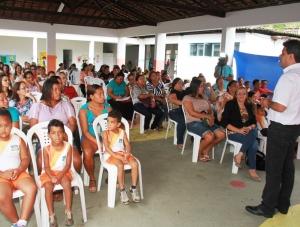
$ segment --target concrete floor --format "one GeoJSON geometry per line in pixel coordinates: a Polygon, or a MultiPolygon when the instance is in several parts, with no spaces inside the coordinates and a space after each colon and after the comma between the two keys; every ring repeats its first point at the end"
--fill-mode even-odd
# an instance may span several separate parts
{"type": "MultiPolygon", "coordinates": [[[[180,150],[172,144],[173,138],[142,142],[132,142],[133,153],[141,162],[143,175],[144,199],[139,203],[131,202],[128,206],[120,203],[119,194],[116,195],[116,208],[107,208],[107,184],[103,182],[101,191],[94,194],[89,193],[87,187],[85,187],[86,202],[88,219],[87,223],[82,224],[79,195],[73,195],[73,211],[76,227],[82,226],[91,227],[97,226],[106,227],[114,226],[131,227],[145,227],[162,226],[167,227],[182,226],[229,227],[258,226],[264,222],[266,218],[251,215],[244,209],[246,205],[259,205],[262,191],[264,186],[265,172],[258,172],[263,180],[262,182],[255,182],[247,176],[247,168],[245,164],[238,174],[231,174],[232,156],[228,146],[224,158],[223,164],[219,164],[223,142],[215,148],[215,160],[208,163],[192,163],[192,144],[189,144],[185,151],[184,155],[180,155],[180,150]],[[230,185],[231,180],[243,181],[247,186],[243,188],[237,188],[230,185]]],[[[296,171],[295,185],[291,200],[292,205],[300,204],[300,161],[295,159],[296,171]]],[[[57,202],[54,207],[58,218],[59,226],[64,226],[64,202],[57,202]]],[[[9,222],[1,214],[0,219],[1,226],[10,226],[9,222]]],[[[125,179],[127,191],[130,185],[130,173],[127,173],[125,179]]],[[[28,227],[36,226],[34,214],[31,216],[28,227]]],[[[95,157],[97,174],[99,169],[99,158],[95,157]]],[[[108,174],[104,173],[104,180],[108,174]]],[[[17,208],[20,205],[16,201],[17,208]]]]}

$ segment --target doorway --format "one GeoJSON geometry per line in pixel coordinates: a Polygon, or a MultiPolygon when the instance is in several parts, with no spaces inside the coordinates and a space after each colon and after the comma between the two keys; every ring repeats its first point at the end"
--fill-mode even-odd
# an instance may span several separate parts
{"type": "Polygon", "coordinates": [[[65,68],[65,69],[69,68],[69,67],[72,63],[72,50],[65,50],[64,48],[63,53],[63,61],[65,68]]]}

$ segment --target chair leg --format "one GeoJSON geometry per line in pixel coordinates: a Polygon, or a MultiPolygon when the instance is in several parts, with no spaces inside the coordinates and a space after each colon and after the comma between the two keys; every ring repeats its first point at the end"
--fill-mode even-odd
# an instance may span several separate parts
{"type": "MultiPolygon", "coordinates": [[[[97,191],[100,191],[101,187],[102,179],[103,175],[103,171],[104,169],[101,163],[100,166],[98,181],[98,186],[97,191]]],[[[101,155],[100,153],[99,155],[101,155]]]]}
{"type": "Polygon", "coordinates": [[[297,159],[300,159],[300,137],[298,137],[296,141],[298,142],[297,155],[297,159]]]}
{"type": "Polygon", "coordinates": [[[181,154],[185,153],[184,152],[184,151],[186,144],[187,134],[189,133],[185,132],[184,139],[184,141],[181,154]]]}
{"type": "Polygon", "coordinates": [[[177,145],[177,123],[175,123],[174,126],[174,139],[173,144],[176,145],[177,145]]]}
{"type": "Polygon", "coordinates": [[[134,112],[132,118],[131,126],[130,129],[132,129],[135,115],[136,114],[134,110],[134,112]]]}
{"type": "Polygon", "coordinates": [[[144,132],[144,126],[145,116],[141,114],[140,115],[140,134],[143,134],[144,132]]]}
{"type": "Polygon", "coordinates": [[[141,165],[139,161],[138,160],[139,170],[139,183],[140,191],[141,199],[144,199],[143,190],[142,175],[141,165]]]}
{"type": "Polygon", "coordinates": [[[167,139],[169,129],[170,125],[170,119],[169,119],[167,127],[165,139],[167,139]]]}
{"type": "Polygon", "coordinates": [[[214,159],[214,146],[212,149],[212,159],[214,159]]]}
{"type": "Polygon", "coordinates": [[[200,146],[201,138],[200,136],[194,136],[193,151],[192,158],[192,162],[197,163],[199,150],[200,146]]]}
{"type": "Polygon", "coordinates": [[[116,188],[117,174],[117,167],[115,166],[111,166],[111,167],[108,171],[108,207],[113,208],[115,207],[116,188]]]}
{"type": "Polygon", "coordinates": [[[83,154],[81,155],[82,161],[81,174],[84,172],[83,157],[83,154]]]}
{"type": "Polygon", "coordinates": [[[84,184],[85,186],[89,186],[90,180],[90,178],[86,170],[84,168],[84,175],[83,173],[84,177],[84,184]]]}
{"type": "MultiPolygon", "coordinates": [[[[236,155],[238,154],[242,145],[243,144],[238,143],[234,145],[232,146],[234,146],[234,150],[233,157],[236,155]]],[[[238,167],[235,165],[234,158],[233,158],[232,169],[232,173],[237,174],[238,172],[238,167]]]]}
{"type": "Polygon", "coordinates": [[[45,190],[43,187],[41,190],[41,212],[42,226],[45,227],[49,227],[49,215],[46,203],[45,196],[45,190]]]}
{"type": "Polygon", "coordinates": [[[82,207],[83,221],[84,223],[87,222],[86,204],[85,199],[85,195],[83,186],[83,182],[82,182],[81,178],[78,179],[81,181],[78,185],[80,193],[81,207],[82,207]]]}
{"type": "Polygon", "coordinates": [[[34,209],[37,225],[37,227],[42,227],[42,222],[40,210],[40,192],[41,191],[37,190],[37,193],[34,205],[34,209]]]}
{"type": "Polygon", "coordinates": [[[226,138],[224,146],[221,157],[220,161],[220,165],[222,163],[224,155],[226,148],[227,144],[227,140],[226,138]]]}

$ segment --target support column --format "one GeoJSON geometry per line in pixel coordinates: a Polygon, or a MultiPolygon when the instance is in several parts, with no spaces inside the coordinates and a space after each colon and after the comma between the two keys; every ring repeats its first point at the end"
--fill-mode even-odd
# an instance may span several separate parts
{"type": "Polygon", "coordinates": [[[171,78],[174,79],[174,71],[176,59],[175,49],[176,50],[178,49],[178,45],[174,44],[171,44],[171,48],[170,63],[170,69],[169,73],[171,78]]]}
{"type": "Polygon", "coordinates": [[[165,53],[166,37],[166,33],[158,33],[160,34],[156,34],[155,41],[155,46],[154,63],[154,67],[156,71],[159,71],[164,70],[165,66],[165,53]]]}
{"type": "Polygon", "coordinates": [[[39,64],[37,61],[38,57],[37,48],[37,37],[33,37],[33,57],[32,61],[36,63],[37,63],[38,66],[39,64]]]}
{"type": "Polygon", "coordinates": [[[48,31],[47,34],[47,71],[56,71],[56,33],[53,31],[48,31]]]}
{"type": "Polygon", "coordinates": [[[121,68],[122,63],[123,64],[127,65],[125,64],[126,50],[126,37],[122,37],[118,39],[117,50],[117,66],[118,64],[121,68]]]}
{"type": "Polygon", "coordinates": [[[94,45],[95,47],[95,43],[94,41],[90,41],[89,46],[89,59],[88,63],[90,63],[95,64],[94,60],[96,59],[94,59],[95,55],[95,50],[94,45]]]}
{"type": "Polygon", "coordinates": [[[151,56],[151,45],[145,45],[145,53],[146,51],[145,56],[145,61],[144,68],[149,70],[149,61],[151,57],[153,62],[153,56],[151,56]]]}
{"type": "Polygon", "coordinates": [[[235,40],[236,29],[235,27],[231,27],[229,28],[223,28],[222,31],[221,48],[221,52],[225,52],[228,56],[228,62],[227,64],[231,66],[233,61],[234,46],[235,40]]]}
{"type": "Polygon", "coordinates": [[[185,61],[184,56],[185,56],[185,52],[189,49],[185,49],[185,46],[183,40],[183,36],[179,36],[178,41],[178,55],[177,64],[176,77],[180,77],[182,79],[186,79],[190,77],[191,76],[185,73],[186,70],[186,66],[184,65],[185,61]]]}
{"type": "Polygon", "coordinates": [[[139,44],[139,49],[138,62],[138,66],[141,67],[143,72],[144,72],[145,58],[145,44],[139,44]]]}

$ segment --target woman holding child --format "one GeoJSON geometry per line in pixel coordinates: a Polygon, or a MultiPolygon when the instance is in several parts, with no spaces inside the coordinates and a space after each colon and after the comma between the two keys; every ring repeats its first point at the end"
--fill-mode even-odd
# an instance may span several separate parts
{"type": "Polygon", "coordinates": [[[107,113],[112,110],[108,104],[105,104],[105,98],[103,89],[100,85],[94,84],[89,87],[87,91],[87,103],[80,108],[79,115],[79,119],[82,132],[81,145],[83,152],[83,163],[86,170],[90,178],[89,190],[92,194],[96,192],[96,181],[94,173],[94,169],[95,165],[93,157],[95,153],[98,149],[97,142],[95,136],[96,136],[93,129],[93,122],[96,117],[102,114],[107,113]]]}
{"type": "Polygon", "coordinates": [[[225,138],[225,134],[223,130],[218,126],[214,124],[214,119],[213,112],[208,102],[208,97],[203,93],[204,87],[202,81],[196,79],[191,81],[190,88],[190,94],[185,96],[182,101],[185,113],[186,113],[186,124],[188,131],[196,134],[202,137],[200,145],[198,157],[200,161],[205,162],[210,161],[209,153],[212,148],[221,141],[225,138]]]}
{"type": "Polygon", "coordinates": [[[222,118],[221,123],[222,127],[227,128],[228,134],[228,139],[243,144],[238,154],[234,156],[234,160],[235,164],[238,168],[241,168],[241,161],[244,153],[248,152],[249,164],[249,168],[248,173],[251,178],[256,181],[261,181],[260,177],[256,174],[256,156],[257,148],[258,144],[256,139],[259,132],[256,129],[256,118],[253,109],[252,104],[247,103],[247,91],[245,87],[238,87],[235,93],[234,99],[227,102],[225,106],[224,112],[222,114],[222,118]]]}

